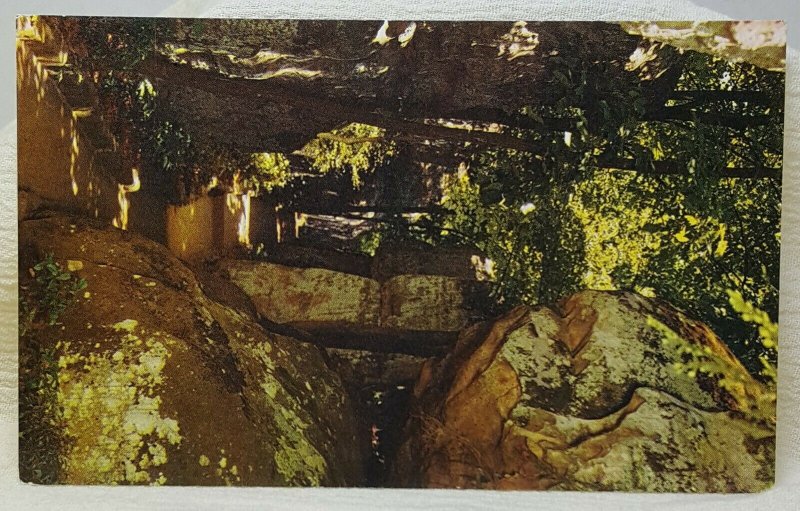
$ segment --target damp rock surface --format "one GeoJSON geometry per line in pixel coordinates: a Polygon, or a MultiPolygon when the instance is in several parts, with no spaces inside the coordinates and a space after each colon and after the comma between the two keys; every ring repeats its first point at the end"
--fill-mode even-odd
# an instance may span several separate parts
{"type": "Polygon", "coordinates": [[[232,281],[250,297],[261,315],[277,323],[308,322],[332,322],[366,325],[379,325],[379,284],[371,279],[355,275],[318,268],[298,268],[266,262],[244,261],[226,261],[223,266],[232,281]]]}

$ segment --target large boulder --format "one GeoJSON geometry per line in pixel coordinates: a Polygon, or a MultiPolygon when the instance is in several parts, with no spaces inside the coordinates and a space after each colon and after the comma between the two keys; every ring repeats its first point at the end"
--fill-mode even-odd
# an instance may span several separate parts
{"type": "Polygon", "coordinates": [[[380,322],[382,327],[427,331],[457,332],[466,326],[485,318],[485,310],[488,300],[486,283],[460,279],[453,277],[429,275],[398,275],[384,282],[381,288],[381,301],[380,322]]]}
{"type": "Polygon", "coordinates": [[[193,273],[171,255],[165,247],[135,235],[74,218],[57,216],[22,221],[20,232],[20,264],[21,296],[25,299],[32,266],[50,253],[61,266],[89,283],[53,326],[34,328],[20,341],[56,355],[55,398],[61,411],[48,418],[60,437],[58,482],[74,484],[266,485],[358,485],[363,477],[352,407],[338,376],[328,368],[318,347],[265,331],[246,314],[206,297],[193,273]]]}
{"type": "Polygon", "coordinates": [[[374,280],[356,275],[319,268],[304,268],[285,266],[268,262],[231,260],[221,263],[233,282],[240,287],[252,300],[259,313],[275,323],[323,322],[368,325],[379,325],[380,285],[374,280]]]}
{"type": "Polygon", "coordinates": [[[377,249],[371,263],[371,273],[372,277],[382,282],[398,275],[433,275],[454,277],[465,280],[476,280],[478,275],[475,259],[484,259],[483,253],[476,248],[462,247],[450,247],[442,248],[421,244],[416,247],[409,247],[408,241],[402,242],[383,241],[377,249]]]}
{"type": "Polygon", "coordinates": [[[290,267],[263,261],[235,260],[219,261],[219,272],[225,274],[249,296],[261,316],[273,322],[301,327],[306,330],[323,332],[340,331],[342,335],[392,337],[393,331],[406,338],[413,332],[457,332],[466,326],[486,317],[485,309],[488,303],[487,283],[445,276],[427,275],[397,275],[383,282],[358,275],[321,268],[290,267]]]}
{"type": "Polygon", "coordinates": [[[556,307],[518,308],[491,324],[477,325],[464,331],[452,353],[440,360],[431,359],[422,369],[395,471],[395,483],[402,486],[526,489],[723,492],[751,492],[770,487],[774,473],[774,421],[744,409],[741,399],[735,399],[717,379],[675,369],[683,357],[648,324],[649,316],[659,320],[694,345],[750,390],[752,396],[769,395],[769,390],[752,378],[713,332],[670,307],[627,292],[614,293],[587,291],[576,294],[556,307]]]}

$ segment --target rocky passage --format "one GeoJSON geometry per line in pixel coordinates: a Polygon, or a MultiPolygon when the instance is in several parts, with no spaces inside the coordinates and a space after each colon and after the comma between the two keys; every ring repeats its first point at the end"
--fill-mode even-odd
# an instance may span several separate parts
{"type": "MultiPolygon", "coordinates": [[[[781,94],[765,94],[773,82],[747,71],[759,90],[677,90],[680,73],[697,73],[674,49],[657,56],[630,33],[644,33],[647,26],[626,25],[627,34],[610,24],[446,23],[386,22],[375,38],[374,22],[329,25],[315,21],[175,21],[161,51],[110,79],[138,86],[139,97],[111,94],[124,102],[156,101],[141,112],[156,122],[157,143],[106,121],[139,123],[114,101],[107,101],[106,67],[73,67],[94,44],[75,43],[76,21],[19,17],[16,43],[19,138],[21,471],[23,480],[37,483],[298,486],[370,486],[607,491],[746,492],[768,489],[774,479],[775,433],[774,391],[752,377],[713,331],[666,304],[627,292],[584,291],[547,306],[518,307],[495,319],[487,280],[492,262],[472,248],[450,246],[462,215],[485,216],[454,201],[443,230],[426,220],[444,204],[443,174],[468,178],[483,191],[480,204],[488,208],[502,198],[510,212],[530,196],[516,153],[536,155],[535,168],[573,168],[580,146],[562,155],[544,151],[553,132],[569,134],[586,121],[721,125],[715,112],[723,102],[755,103],[765,110],[724,119],[727,127],[779,125],[781,94]],[[321,169],[312,153],[298,154],[311,139],[382,144],[388,160],[369,162],[371,176],[355,191],[358,169],[351,162],[351,180],[307,183],[321,169]],[[269,183],[241,185],[255,176],[216,157],[203,160],[218,143],[241,156],[275,151],[269,183]],[[687,356],[665,343],[649,321],[654,318],[674,331],[730,380],[682,368],[687,356]],[[572,65],[557,54],[583,54],[581,87],[530,87],[572,65]],[[280,153],[302,185],[269,194],[280,153]],[[407,217],[408,233],[436,226],[441,247],[393,236],[407,217]],[[637,107],[612,120],[604,98],[625,97],[637,107]],[[383,135],[349,139],[342,130],[352,122],[373,126],[383,135]],[[508,156],[491,156],[491,167],[482,163],[487,146],[513,150],[508,156]],[[467,161],[480,161],[493,175],[467,174],[467,161]],[[562,107],[567,92],[579,99],[562,107]]],[[[530,240],[518,245],[507,233],[486,233],[485,241],[501,236],[547,275],[549,252],[564,246],[538,242],[569,223],[540,222],[559,209],[545,201],[519,206],[525,216],[537,209],[530,240]]],[[[595,147],[580,162],[679,179],[683,160],[658,159],[643,167],[624,151],[598,159],[595,147]]],[[[780,167],[735,168],[724,150],[710,178],[777,178],[780,167]]],[[[736,246],[729,220],[720,217],[715,259],[736,246]]],[[[111,29],[104,45],[124,53],[134,45],[111,29]]],[[[766,54],[779,69],[784,51],[779,36],[766,54]]],[[[755,249],[772,258],[777,276],[778,244],[755,249]]],[[[757,149],[763,161],[778,161],[781,151],[757,149]]],[[[714,223],[693,215],[684,216],[691,226],[714,223]]],[[[565,181],[546,171],[547,182],[561,188],[565,181]]],[[[593,133],[598,144],[617,128],[593,133]]],[[[677,234],[660,233],[686,243],[685,227],[677,234]]],[[[746,35],[763,26],[735,25],[746,35]]],[[[603,220],[613,232],[622,217],[603,220]]],[[[773,203],[771,191],[755,202],[773,203]]]]}
{"type": "Polygon", "coordinates": [[[286,327],[299,330],[296,337],[327,348],[330,365],[339,373],[355,406],[361,450],[366,453],[364,485],[377,486],[389,485],[391,467],[400,442],[413,386],[426,357],[445,353],[454,344],[461,329],[487,317],[488,287],[486,282],[477,281],[468,252],[437,253],[400,250],[374,258],[369,276],[316,267],[298,267],[262,261],[225,260],[215,264],[216,281],[234,283],[251,302],[256,315],[270,328],[280,331],[286,327]]]}
{"type": "Polygon", "coordinates": [[[385,486],[391,484],[392,467],[402,440],[403,427],[407,419],[414,385],[426,358],[400,353],[396,354],[331,348],[327,350],[332,367],[339,373],[357,411],[356,418],[360,434],[358,439],[367,455],[364,461],[366,486],[385,486]]]}
{"type": "Polygon", "coordinates": [[[755,491],[769,487],[773,478],[775,423],[752,416],[715,378],[692,376],[673,367],[682,359],[648,324],[649,316],[661,321],[739,377],[754,394],[767,391],[753,379],[714,333],[668,305],[630,293],[583,291],[551,307],[519,307],[493,321],[479,321],[467,298],[471,283],[461,278],[424,275],[390,276],[380,280],[318,268],[295,268],[258,261],[225,261],[188,268],[158,243],[84,219],[40,212],[22,221],[20,262],[22,297],[31,279],[30,268],[48,254],[89,285],[59,324],[34,330],[21,341],[56,353],[59,416],[50,418],[62,431],[58,482],[90,484],[280,485],[322,485],[586,490],[732,492],[755,491]],[[448,334],[426,352],[424,344],[443,332],[448,334]]]}

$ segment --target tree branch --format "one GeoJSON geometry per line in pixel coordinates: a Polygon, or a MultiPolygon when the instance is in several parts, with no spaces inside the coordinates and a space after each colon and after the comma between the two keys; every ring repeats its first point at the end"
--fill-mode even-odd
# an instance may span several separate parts
{"type": "MultiPolygon", "coordinates": [[[[499,147],[529,152],[538,152],[542,150],[542,145],[505,134],[445,127],[410,121],[382,113],[377,113],[351,105],[346,105],[297,90],[289,84],[274,80],[258,81],[229,77],[213,71],[192,68],[186,65],[175,64],[164,58],[154,57],[144,61],[139,67],[139,72],[152,78],[165,80],[177,86],[199,89],[215,95],[249,103],[251,110],[261,102],[288,104],[305,111],[323,114],[327,118],[366,124],[387,129],[387,137],[420,141],[429,140],[441,140],[487,146],[499,147]]],[[[241,147],[238,149],[253,152],[261,152],[267,148],[241,147]]]]}

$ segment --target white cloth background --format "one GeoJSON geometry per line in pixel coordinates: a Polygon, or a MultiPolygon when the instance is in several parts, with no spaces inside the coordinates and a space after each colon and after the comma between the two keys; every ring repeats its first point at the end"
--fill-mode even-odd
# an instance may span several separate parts
{"type": "Polygon", "coordinates": [[[8,77],[0,85],[0,509],[112,509],[116,510],[195,509],[290,509],[294,511],[325,509],[456,509],[462,511],[477,509],[531,509],[654,510],[679,508],[718,511],[737,509],[800,509],[800,364],[800,146],[800,89],[797,27],[800,16],[797,0],[765,1],[741,0],[519,0],[496,2],[489,0],[409,0],[405,2],[328,0],[123,0],[108,3],[95,0],[2,0],[0,7],[0,76],[8,77]],[[15,93],[12,16],[18,14],[129,15],[149,16],[272,17],[391,19],[523,19],[534,20],[785,19],[789,25],[784,183],[782,275],[781,280],[779,406],[777,481],[775,488],[757,495],[676,495],[410,490],[220,488],[40,487],[19,483],[17,465],[16,273],[17,269],[15,93]]]}

